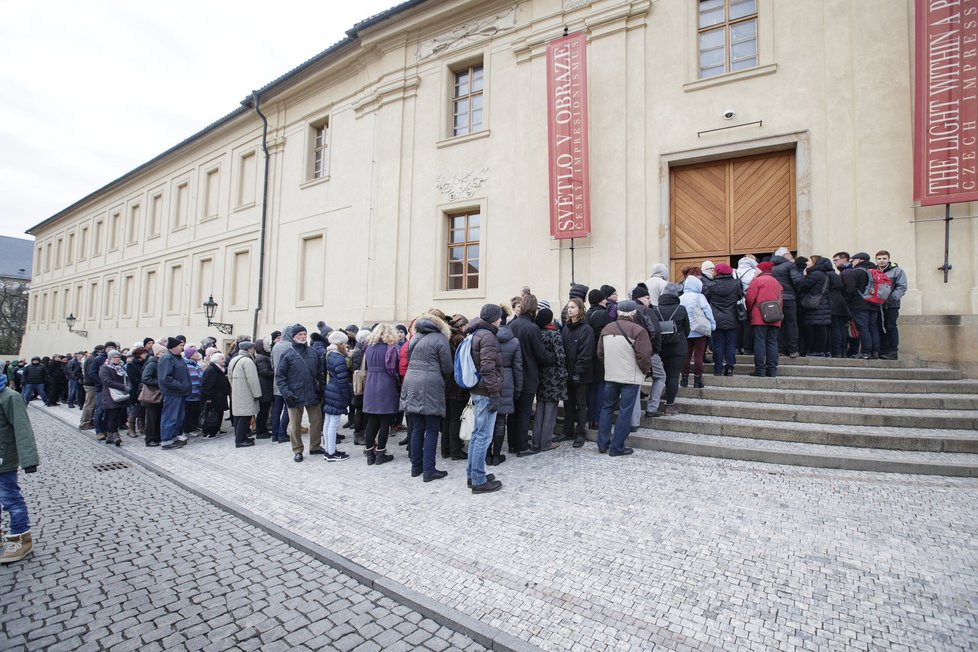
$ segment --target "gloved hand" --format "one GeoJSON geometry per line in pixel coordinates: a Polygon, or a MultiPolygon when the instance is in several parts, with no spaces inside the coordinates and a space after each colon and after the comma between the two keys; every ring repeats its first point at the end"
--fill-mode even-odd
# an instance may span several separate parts
{"type": "Polygon", "coordinates": [[[499,406],[499,397],[490,397],[488,409],[488,413],[497,413],[499,406]]]}
{"type": "Polygon", "coordinates": [[[580,384],[581,380],[580,376],[578,375],[574,375],[571,380],[573,384],[580,384]]]}
{"type": "Polygon", "coordinates": [[[24,468],[25,473],[31,474],[32,473],[36,473],[38,468],[36,464],[31,466],[27,467],[24,468]]]}

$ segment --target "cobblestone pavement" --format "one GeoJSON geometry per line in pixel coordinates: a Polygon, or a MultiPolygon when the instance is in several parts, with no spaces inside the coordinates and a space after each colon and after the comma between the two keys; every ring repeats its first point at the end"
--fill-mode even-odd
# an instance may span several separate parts
{"type": "Polygon", "coordinates": [[[0,650],[194,650],[416,650],[484,650],[481,646],[323,564],[138,466],[97,473],[94,464],[124,461],[115,454],[37,410],[31,410],[42,461],[38,474],[20,476],[29,507],[36,541],[33,554],[21,562],[0,568],[0,650]]]}
{"type": "MultiPolygon", "coordinates": [[[[215,440],[194,440],[181,451],[167,452],[125,440],[127,448],[184,479],[205,488],[378,573],[543,648],[553,650],[651,649],[703,650],[724,649],[975,649],[978,645],[978,480],[814,469],[636,451],[631,457],[599,456],[593,444],[506,462],[493,470],[505,484],[501,492],[477,497],[465,490],[464,462],[438,461],[450,476],[432,484],[411,477],[405,451],[393,442],[394,463],[371,468],[347,441],[351,461],[333,465],[318,457],[296,465],[287,447],[260,440],[255,448],[235,449],[229,435],[215,440]]],[[[43,421],[65,438],[89,436],[43,421]]]]}

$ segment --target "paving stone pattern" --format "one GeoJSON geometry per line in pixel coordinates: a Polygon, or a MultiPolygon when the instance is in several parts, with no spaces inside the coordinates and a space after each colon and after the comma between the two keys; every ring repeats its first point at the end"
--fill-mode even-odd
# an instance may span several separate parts
{"type": "MultiPolygon", "coordinates": [[[[827,470],[705,458],[640,450],[630,457],[599,456],[593,443],[521,459],[512,458],[493,470],[505,484],[501,492],[477,497],[465,490],[464,462],[437,462],[450,473],[446,480],[426,484],[411,478],[405,451],[392,442],[395,462],[371,468],[349,443],[339,446],[352,454],[352,460],[333,465],[318,457],[296,465],[287,447],[260,440],[255,448],[235,449],[229,435],[168,452],[125,441],[128,448],[177,476],[205,488],[370,569],[547,650],[667,649],[672,650],[975,649],[978,645],[978,479],[827,470]]],[[[91,437],[45,419],[44,424],[68,437],[91,437]]]]}
{"type": "Polygon", "coordinates": [[[36,541],[33,555],[19,563],[0,568],[0,650],[139,650],[245,650],[484,650],[481,646],[251,526],[138,466],[96,473],[94,464],[121,460],[118,455],[37,410],[31,410],[43,462],[37,475],[21,475],[21,483],[29,504],[36,541]]]}

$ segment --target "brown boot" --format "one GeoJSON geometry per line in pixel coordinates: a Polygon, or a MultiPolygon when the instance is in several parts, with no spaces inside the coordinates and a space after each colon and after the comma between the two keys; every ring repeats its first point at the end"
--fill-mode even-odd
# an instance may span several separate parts
{"type": "Polygon", "coordinates": [[[127,421],[127,437],[134,438],[138,436],[136,429],[136,422],[135,413],[133,412],[129,417],[127,421]]]}
{"type": "Polygon", "coordinates": [[[32,536],[29,531],[19,535],[8,535],[4,537],[8,545],[2,555],[0,555],[0,564],[6,564],[19,561],[28,555],[32,550],[32,536]]]}

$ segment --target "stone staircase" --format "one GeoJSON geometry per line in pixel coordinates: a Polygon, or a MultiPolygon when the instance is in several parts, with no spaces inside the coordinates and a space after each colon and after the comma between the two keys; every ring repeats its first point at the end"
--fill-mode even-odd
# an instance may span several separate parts
{"type": "Polygon", "coordinates": [[[734,377],[715,377],[709,364],[704,389],[681,388],[678,400],[680,416],[643,419],[640,429],[628,438],[631,447],[732,459],[842,469],[978,477],[978,381],[963,379],[959,370],[916,366],[910,361],[862,360],[782,357],[777,378],[756,378],[748,375],[754,366],[749,356],[738,356],[734,377]]]}

